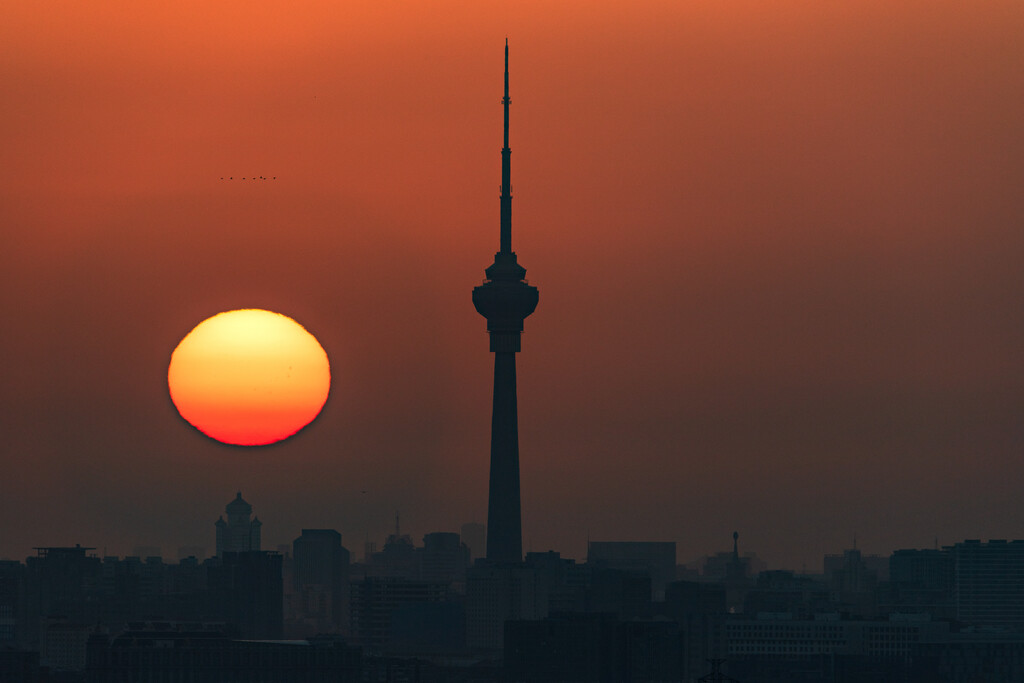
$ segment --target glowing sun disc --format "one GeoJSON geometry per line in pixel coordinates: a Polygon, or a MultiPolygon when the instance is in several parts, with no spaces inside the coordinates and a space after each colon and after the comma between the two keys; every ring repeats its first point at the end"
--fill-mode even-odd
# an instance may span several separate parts
{"type": "Polygon", "coordinates": [[[243,309],[220,313],[202,322],[183,338],[172,354],[168,372],[168,382],[171,399],[183,418],[207,436],[228,444],[254,446],[277,442],[298,432],[317,416],[326,402],[330,387],[330,368],[326,353],[314,336],[293,319],[275,312],[259,309],[243,309]]]}

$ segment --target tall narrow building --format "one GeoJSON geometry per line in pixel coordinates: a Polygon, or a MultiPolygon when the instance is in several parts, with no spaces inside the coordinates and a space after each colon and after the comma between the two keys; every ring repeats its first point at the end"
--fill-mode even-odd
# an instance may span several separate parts
{"type": "Polygon", "coordinates": [[[511,185],[510,181],[508,44],[506,39],[503,107],[504,111],[504,146],[502,150],[502,177],[500,203],[500,233],[499,250],[492,265],[485,269],[485,282],[473,290],[473,303],[479,313],[486,318],[491,350],[495,357],[486,556],[492,562],[522,562],[522,544],[518,435],[515,354],[520,351],[524,319],[534,311],[538,302],[538,289],[525,282],[526,269],[518,264],[516,255],[511,246],[511,185]]]}

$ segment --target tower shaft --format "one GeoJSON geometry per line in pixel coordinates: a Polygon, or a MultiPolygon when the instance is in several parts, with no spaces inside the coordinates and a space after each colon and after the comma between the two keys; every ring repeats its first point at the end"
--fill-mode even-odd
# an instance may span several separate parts
{"type": "Polygon", "coordinates": [[[495,352],[494,385],[488,505],[487,556],[489,560],[501,562],[518,562],[522,560],[522,540],[517,408],[515,353],[510,351],[495,352]]]}

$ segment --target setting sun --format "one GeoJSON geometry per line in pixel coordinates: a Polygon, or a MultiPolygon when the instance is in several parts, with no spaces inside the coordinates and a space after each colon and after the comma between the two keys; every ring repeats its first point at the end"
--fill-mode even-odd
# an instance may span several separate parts
{"type": "Polygon", "coordinates": [[[246,309],[220,313],[200,323],[180,342],[172,355],[168,371],[168,381],[171,398],[182,417],[207,436],[225,443],[252,446],[274,443],[295,434],[315,418],[327,400],[330,386],[330,371],[327,355],[315,337],[290,317],[266,310],[246,309]]]}

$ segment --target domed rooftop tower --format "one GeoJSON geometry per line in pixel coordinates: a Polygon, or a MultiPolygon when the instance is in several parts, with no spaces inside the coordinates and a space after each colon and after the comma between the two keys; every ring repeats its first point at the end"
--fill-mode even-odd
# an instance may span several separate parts
{"type": "Polygon", "coordinates": [[[262,524],[257,517],[250,519],[252,506],[242,498],[239,491],[235,498],[227,504],[225,509],[228,519],[226,523],[222,515],[215,523],[216,535],[216,556],[221,558],[224,552],[246,552],[261,549],[261,528],[262,524]]]}

